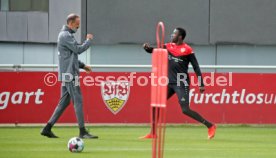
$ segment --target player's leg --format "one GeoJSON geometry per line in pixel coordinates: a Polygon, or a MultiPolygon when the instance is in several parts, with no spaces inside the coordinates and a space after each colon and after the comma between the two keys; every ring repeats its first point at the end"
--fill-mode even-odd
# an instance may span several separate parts
{"type": "Polygon", "coordinates": [[[176,86],[175,84],[174,89],[178,97],[178,101],[181,106],[182,110],[183,113],[188,116],[194,119],[203,124],[208,128],[212,126],[212,123],[211,123],[206,120],[200,115],[196,112],[190,109],[189,98],[189,86],[176,86]]]}
{"type": "Polygon", "coordinates": [[[155,111],[159,109],[155,107],[151,107],[151,112],[150,110],[151,114],[151,120],[152,118],[151,123],[151,129],[150,133],[149,133],[144,136],[138,138],[143,139],[149,139],[154,138],[156,137],[155,133],[156,129],[155,121],[156,115],[157,112],[157,118],[158,116],[159,111],[155,111]]]}
{"type": "Polygon", "coordinates": [[[214,137],[215,131],[216,126],[210,122],[208,121],[204,118],[198,113],[190,109],[189,96],[189,86],[179,86],[175,85],[174,88],[175,91],[178,97],[179,104],[181,105],[182,111],[184,114],[205,125],[209,130],[208,131],[208,135],[209,139],[214,137]]]}
{"type": "MultiPolygon", "coordinates": [[[[159,119],[159,111],[155,111],[159,109],[154,107],[153,107],[151,110],[151,115],[152,119],[151,124],[152,122],[151,127],[151,132],[148,134],[139,138],[144,139],[150,139],[155,137],[156,133],[156,126],[155,122],[156,122],[155,120],[156,118],[159,119]],[[157,113],[157,117],[156,115],[157,113]]],[[[171,98],[171,96],[175,93],[173,89],[173,87],[172,89],[169,85],[168,88],[167,99],[171,98]]]]}
{"type": "Polygon", "coordinates": [[[62,86],[61,89],[61,97],[57,106],[55,110],[52,115],[47,124],[43,129],[40,134],[46,136],[50,138],[57,138],[57,137],[51,130],[51,129],[56,122],[60,117],[64,111],[68,106],[70,103],[70,96],[68,92],[66,87],[64,86],[62,86]]]}
{"type": "MultiPolygon", "coordinates": [[[[155,131],[156,133],[156,128],[155,121],[156,123],[155,119],[159,120],[157,119],[159,119],[159,113],[160,113],[158,108],[153,108],[152,116],[153,115],[152,117],[153,121],[152,120],[153,126],[152,124],[153,129],[152,127],[151,132],[154,136],[156,134],[155,131]],[[155,110],[158,110],[156,113],[155,110]],[[157,114],[157,116],[154,115],[157,114]]],[[[171,98],[175,93],[173,88],[169,85],[168,84],[167,96],[167,100],[171,98]]]]}
{"type": "Polygon", "coordinates": [[[74,83],[76,82],[70,82],[65,84],[67,84],[68,91],[72,99],[74,106],[75,113],[77,118],[78,124],[80,131],[79,137],[84,138],[98,138],[98,136],[96,136],[89,134],[89,132],[85,129],[84,120],[83,106],[83,102],[81,90],[79,85],[75,85],[74,83]]]}
{"type": "Polygon", "coordinates": [[[169,100],[175,93],[174,89],[173,88],[173,84],[169,84],[168,87],[167,100],[169,100]]]}

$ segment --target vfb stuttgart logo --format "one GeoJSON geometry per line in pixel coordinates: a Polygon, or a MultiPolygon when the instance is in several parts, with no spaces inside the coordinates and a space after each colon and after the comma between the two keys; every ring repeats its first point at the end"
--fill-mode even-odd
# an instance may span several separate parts
{"type": "Polygon", "coordinates": [[[130,86],[129,82],[118,82],[113,81],[109,82],[102,82],[101,87],[102,98],[103,98],[105,104],[110,111],[115,115],[124,107],[128,99],[130,91],[130,86]]]}

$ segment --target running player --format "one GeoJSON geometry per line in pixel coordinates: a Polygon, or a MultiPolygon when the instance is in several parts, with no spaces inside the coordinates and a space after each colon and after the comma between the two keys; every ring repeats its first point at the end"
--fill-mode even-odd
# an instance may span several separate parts
{"type": "MultiPolygon", "coordinates": [[[[199,114],[191,109],[190,108],[189,98],[190,82],[188,72],[188,67],[189,63],[191,63],[199,81],[199,87],[200,93],[203,93],[205,90],[202,76],[201,71],[199,66],[195,55],[192,48],[187,44],[183,42],[186,36],[186,31],[182,28],[176,28],[171,36],[171,42],[164,45],[167,50],[169,54],[168,57],[169,62],[168,63],[168,76],[169,80],[168,89],[168,94],[167,99],[171,98],[176,92],[176,94],[180,105],[184,114],[205,125],[208,129],[208,139],[212,139],[215,135],[216,129],[216,125],[210,122],[205,119],[199,114]],[[178,80],[179,76],[182,76],[181,80],[178,80]]],[[[152,125],[151,133],[141,138],[155,138],[155,124],[152,125]]],[[[152,53],[154,48],[147,43],[146,42],[143,46],[146,52],[152,53]]],[[[155,118],[154,114],[156,109],[153,109],[153,118],[155,118]]]]}

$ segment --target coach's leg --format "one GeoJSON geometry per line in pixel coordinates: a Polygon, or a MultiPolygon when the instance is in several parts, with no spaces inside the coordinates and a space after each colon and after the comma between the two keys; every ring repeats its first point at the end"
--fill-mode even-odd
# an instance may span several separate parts
{"type": "Polygon", "coordinates": [[[49,121],[47,122],[53,126],[60,117],[64,111],[68,106],[70,103],[70,96],[68,91],[66,87],[64,86],[62,86],[61,89],[62,93],[61,91],[61,97],[57,106],[49,121]]]}
{"type": "Polygon", "coordinates": [[[201,116],[201,115],[194,111],[190,109],[189,96],[189,86],[176,86],[175,84],[174,89],[178,97],[179,104],[181,105],[182,111],[184,114],[205,125],[208,128],[210,128],[213,124],[208,121],[201,116]]]}
{"type": "Polygon", "coordinates": [[[88,133],[85,128],[84,121],[83,104],[83,102],[81,90],[79,84],[75,84],[75,81],[74,81],[67,84],[68,90],[72,99],[74,106],[76,116],[78,121],[78,125],[80,130],[80,135],[78,135],[82,138],[98,138],[98,136],[94,136],[88,133]]]}
{"type": "Polygon", "coordinates": [[[84,120],[83,107],[82,96],[81,92],[80,87],[79,85],[75,85],[75,81],[66,83],[66,87],[68,88],[68,91],[72,99],[74,106],[75,113],[77,118],[79,128],[81,128],[85,127],[84,124],[84,120]]]}
{"type": "Polygon", "coordinates": [[[47,124],[43,129],[40,134],[48,137],[51,138],[57,138],[51,130],[51,129],[56,122],[60,117],[64,111],[68,106],[70,103],[70,96],[68,92],[66,87],[64,86],[62,86],[61,89],[61,97],[57,106],[55,110],[52,115],[47,124]]]}

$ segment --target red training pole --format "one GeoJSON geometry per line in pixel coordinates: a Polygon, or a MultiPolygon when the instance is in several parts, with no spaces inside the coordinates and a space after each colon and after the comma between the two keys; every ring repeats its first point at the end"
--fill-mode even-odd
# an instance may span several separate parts
{"type": "Polygon", "coordinates": [[[154,132],[154,137],[152,140],[152,158],[163,158],[164,148],[165,131],[166,123],[166,113],[167,91],[167,86],[168,82],[167,78],[168,74],[168,53],[166,49],[163,49],[164,44],[165,28],[163,22],[159,22],[157,26],[156,32],[157,48],[153,50],[152,59],[152,71],[154,78],[152,79],[151,92],[151,113],[152,129],[154,132]],[[161,27],[161,34],[162,36],[160,41],[159,31],[160,32],[161,27]]]}

